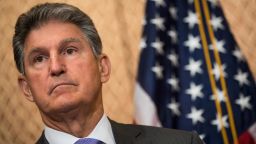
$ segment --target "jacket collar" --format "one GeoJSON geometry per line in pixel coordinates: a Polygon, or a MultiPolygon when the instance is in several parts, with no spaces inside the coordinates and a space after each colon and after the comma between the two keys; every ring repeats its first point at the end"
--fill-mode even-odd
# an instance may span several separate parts
{"type": "MultiPolygon", "coordinates": [[[[109,120],[111,124],[112,129],[116,144],[150,144],[150,142],[144,139],[143,138],[143,131],[142,127],[123,124],[118,123],[110,119],[109,120]]],[[[41,136],[36,143],[37,144],[49,144],[45,137],[44,132],[43,132],[41,136]]]]}
{"type": "Polygon", "coordinates": [[[143,136],[143,128],[138,126],[126,124],[121,124],[111,120],[110,121],[112,128],[113,134],[115,138],[116,144],[150,144],[150,142],[144,139],[143,136]]]}

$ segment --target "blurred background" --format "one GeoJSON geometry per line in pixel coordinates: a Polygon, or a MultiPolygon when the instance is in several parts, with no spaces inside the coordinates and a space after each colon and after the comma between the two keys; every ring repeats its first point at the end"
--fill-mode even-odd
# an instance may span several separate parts
{"type": "MultiPolygon", "coordinates": [[[[1,143],[6,143],[10,144],[14,143],[25,144],[34,142],[42,132],[43,126],[38,110],[33,103],[29,102],[24,98],[17,85],[17,79],[18,73],[14,63],[12,51],[12,37],[14,33],[14,27],[17,17],[22,13],[26,11],[32,6],[39,3],[48,2],[63,2],[71,4],[78,7],[89,15],[93,20],[103,41],[103,50],[110,58],[112,65],[112,74],[109,82],[103,86],[103,98],[105,111],[109,117],[119,122],[128,123],[132,123],[134,116],[134,104],[133,100],[139,55],[139,47],[141,36],[145,2],[144,0],[92,0],[51,0],[53,1],[39,0],[35,1],[31,0],[18,0],[8,1],[0,0],[0,135],[1,143]]],[[[256,26],[255,22],[256,16],[256,0],[240,0],[236,1],[230,0],[222,0],[221,4],[229,24],[231,30],[236,40],[247,60],[254,77],[256,76],[256,53],[254,52],[256,44],[256,26]]]]}

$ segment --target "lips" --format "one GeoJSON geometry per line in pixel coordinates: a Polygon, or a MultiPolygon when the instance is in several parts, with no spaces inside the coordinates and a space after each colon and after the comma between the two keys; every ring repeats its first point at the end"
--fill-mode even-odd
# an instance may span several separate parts
{"type": "Polygon", "coordinates": [[[51,95],[56,88],[60,86],[78,86],[78,84],[72,81],[67,81],[65,82],[59,82],[54,84],[50,86],[50,88],[48,92],[48,95],[51,95]]]}

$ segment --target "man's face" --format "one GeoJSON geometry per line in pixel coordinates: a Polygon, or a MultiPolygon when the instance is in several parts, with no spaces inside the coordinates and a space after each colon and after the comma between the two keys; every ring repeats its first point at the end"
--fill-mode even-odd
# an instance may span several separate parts
{"type": "Polygon", "coordinates": [[[101,85],[108,80],[110,71],[110,64],[106,55],[102,55],[97,58],[94,56],[91,48],[88,42],[79,28],[73,24],[54,21],[51,21],[31,31],[26,38],[24,52],[24,58],[25,76],[19,76],[19,83],[25,95],[30,101],[34,101],[42,112],[47,113],[63,112],[71,110],[81,105],[89,105],[93,103],[101,103],[101,85]]]}

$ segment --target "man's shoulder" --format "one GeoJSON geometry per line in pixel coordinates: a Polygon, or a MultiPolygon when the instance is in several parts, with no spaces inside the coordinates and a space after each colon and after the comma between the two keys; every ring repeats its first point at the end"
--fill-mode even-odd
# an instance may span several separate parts
{"type": "Polygon", "coordinates": [[[113,124],[118,126],[120,131],[131,132],[140,132],[140,137],[146,139],[150,139],[150,141],[160,143],[171,143],[178,142],[181,144],[193,143],[194,144],[200,144],[202,143],[200,139],[196,133],[187,131],[172,129],[166,128],[162,128],[149,126],[141,125],[127,124],[123,124],[114,122],[113,124]]]}
{"type": "Polygon", "coordinates": [[[163,136],[167,135],[178,136],[187,136],[192,135],[195,133],[193,132],[192,132],[181,130],[166,128],[150,126],[142,125],[131,124],[127,124],[117,123],[119,126],[125,128],[123,129],[136,130],[134,129],[138,130],[142,130],[141,131],[146,133],[148,135],[155,135],[153,136],[158,135],[163,136]]]}

